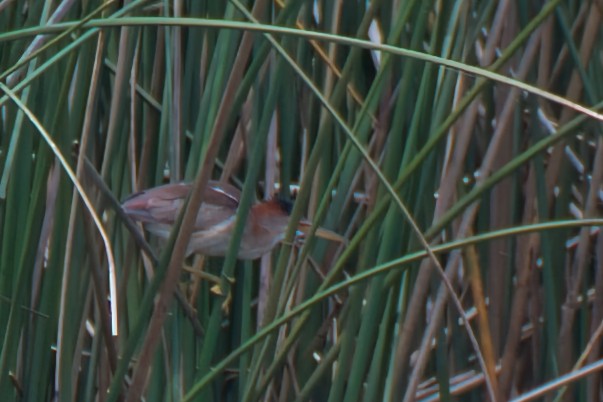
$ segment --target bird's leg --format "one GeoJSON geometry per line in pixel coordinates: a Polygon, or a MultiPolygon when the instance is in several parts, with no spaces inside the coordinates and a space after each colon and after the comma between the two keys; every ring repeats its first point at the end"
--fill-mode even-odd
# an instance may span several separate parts
{"type": "Polygon", "coordinates": [[[230,311],[230,306],[232,302],[232,293],[233,292],[229,291],[226,298],[222,304],[222,310],[225,315],[229,315],[230,311]]]}
{"type": "Polygon", "coordinates": [[[200,259],[195,257],[192,267],[187,266],[185,262],[182,269],[192,274],[192,283],[188,287],[189,303],[194,306],[194,300],[196,300],[199,291],[199,287],[201,280],[201,274],[203,273],[204,259],[201,255],[200,259]]]}
{"type": "Polygon", "coordinates": [[[189,287],[191,296],[190,298],[191,302],[196,299],[198,293],[199,287],[201,280],[206,280],[214,284],[219,284],[220,280],[216,275],[213,275],[203,270],[205,260],[204,256],[200,255],[199,257],[194,259],[193,266],[191,267],[184,265],[183,269],[188,272],[193,276],[193,280],[191,285],[189,287]]]}

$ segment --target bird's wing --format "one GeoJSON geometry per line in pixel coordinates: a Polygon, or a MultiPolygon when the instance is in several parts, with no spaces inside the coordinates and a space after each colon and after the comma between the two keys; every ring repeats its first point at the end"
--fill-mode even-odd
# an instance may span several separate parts
{"type": "Polygon", "coordinates": [[[205,189],[204,200],[196,219],[195,229],[204,231],[224,226],[227,222],[234,221],[234,217],[239,204],[240,195],[240,191],[231,184],[214,181],[210,181],[205,189]]]}
{"type": "Polygon", "coordinates": [[[239,189],[225,182],[209,181],[204,194],[204,203],[227,207],[234,209],[238,207],[241,194],[239,189]]]}
{"type": "Polygon", "coordinates": [[[190,190],[191,185],[182,183],[176,183],[159,186],[134,194],[127,199],[122,205],[126,213],[135,219],[143,222],[154,223],[172,224],[177,216],[178,212],[190,190]]]}
{"type": "MultiPolygon", "coordinates": [[[[173,224],[185,200],[192,188],[192,184],[184,183],[174,183],[148,189],[130,196],[122,205],[126,213],[138,221],[157,224],[173,224]]],[[[240,196],[240,191],[231,185],[210,180],[204,194],[204,201],[198,213],[195,226],[195,230],[206,230],[234,216],[240,196]]]]}

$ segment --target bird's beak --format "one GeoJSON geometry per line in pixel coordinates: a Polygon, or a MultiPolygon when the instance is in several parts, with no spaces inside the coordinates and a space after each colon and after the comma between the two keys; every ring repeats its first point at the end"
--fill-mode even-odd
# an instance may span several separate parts
{"type": "MultiPolygon", "coordinates": [[[[335,241],[343,244],[347,244],[347,239],[335,232],[330,230],[318,227],[315,232],[315,236],[328,240],[335,241]]],[[[312,223],[308,221],[302,220],[299,224],[298,228],[298,232],[303,235],[309,235],[312,223]]]]}

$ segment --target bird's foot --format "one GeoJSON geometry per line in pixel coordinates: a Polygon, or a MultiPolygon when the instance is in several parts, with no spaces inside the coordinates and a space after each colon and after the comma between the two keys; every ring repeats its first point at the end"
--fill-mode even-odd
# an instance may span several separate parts
{"type": "Polygon", "coordinates": [[[235,282],[235,278],[223,275],[222,277],[227,281],[223,284],[219,283],[211,287],[211,292],[219,296],[225,297],[225,298],[222,304],[222,311],[226,314],[230,314],[230,305],[232,301],[232,296],[231,287],[235,282]]]}

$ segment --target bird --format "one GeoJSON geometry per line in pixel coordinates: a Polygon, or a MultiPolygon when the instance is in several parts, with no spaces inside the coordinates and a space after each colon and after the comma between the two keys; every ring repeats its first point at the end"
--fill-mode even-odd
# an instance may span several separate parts
{"type": "MultiPolygon", "coordinates": [[[[204,189],[203,201],[197,214],[193,232],[186,251],[187,256],[197,253],[207,256],[223,257],[227,254],[236,222],[236,216],[241,194],[240,190],[231,184],[211,180],[204,189]]],[[[134,220],[142,223],[148,231],[161,239],[167,239],[187,196],[192,188],[192,184],[183,182],[157,186],[131,195],[122,204],[123,211],[134,220]]],[[[238,258],[244,260],[254,260],[269,252],[284,239],[292,206],[289,201],[275,197],[271,199],[253,204],[249,212],[237,254],[238,258]]],[[[343,238],[336,233],[326,229],[318,228],[315,235],[323,238],[342,242],[343,238]]],[[[297,226],[298,236],[307,233],[311,226],[310,220],[302,219],[297,226]]]]}

